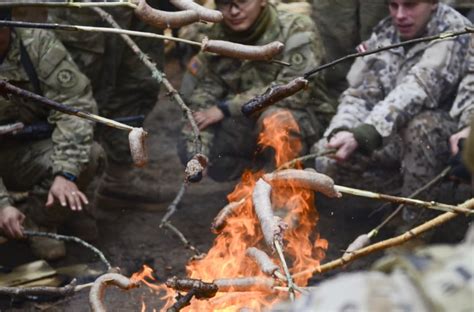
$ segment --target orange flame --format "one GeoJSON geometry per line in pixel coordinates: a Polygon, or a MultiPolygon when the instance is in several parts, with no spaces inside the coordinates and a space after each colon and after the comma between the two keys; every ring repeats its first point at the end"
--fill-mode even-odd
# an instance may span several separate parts
{"type": "MultiPolygon", "coordinates": [[[[256,181],[265,173],[245,171],[242,176],[241,181],[228,196],[229,203],[245,199],[244,203],[226,220],[226,225],[222,231],[216,238],[213,245],[204,258],[189,262],[186,267],[189,277],[211,282],[220,278],[229,278],[259,276],[264,276],[257,264],[246,255],[247,248],[256,247],[269,252],[264,242],[260,224],[254,211],[252,200],[252,194],[256,181]]],[[[291,272],[296,273],[308,268],[316,268],[325,255],[329,243],[325,240],[320,238],[315,229],[318,219],[318,215],[314,205],[314,193],[288,184],[285,188],[272,188],[272,203],[275,214],[281,217],[289,226],[284,235],[285,251],[291,272]]],[[[298,138],[299,134],[299,127],[289,111],[279,111],[265,118],[258,141],[261,146],[274,148],[275,156],[275,165],[279,166],[299,155],[302,145],[298,138]]],[[[276,302],[288,298],[284,292],[279,294],[262,292],[250,287],[248,292],[241,293],[237,292],[230,293],[218,292],[215,297],[208,300],[192,300],[190,305],[182,311],[237,311],[244,307],[259,311],[270,306],[276,302]]],[[[305,286],[311,274],[297,278],[295,282],[300,286],[305,286]]],[[[167,291],[165,299],[173,299],[172,291],[167,291]]],[[[147,275],[145,268],[141,274],[150,280],[151,274],[147,275]]],[[[279,264],[279,259],[272,255],[274,263],[279,264]]]]}

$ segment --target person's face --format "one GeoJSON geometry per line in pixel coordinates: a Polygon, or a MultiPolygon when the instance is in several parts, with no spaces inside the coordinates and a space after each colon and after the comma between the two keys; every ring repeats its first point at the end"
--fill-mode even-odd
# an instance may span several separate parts
{"type": "Polygon", "coordinates": [[[437,9],[438,4],[434,1],[412,0],[389,0],[389,10],[393,23],[397,29],[402,40],[408,40],[420,37],[424,32],[433,12],[437,9]]]}
{"type": "Polygon", "coordinates": [[[221,11],[224,18],[224,22],[228,27],[234,31],[239,32],[245,31],[249,29],[254,23],[267,3],[266,0],[228,0],[217,4],[217,9],[221,11]]]}

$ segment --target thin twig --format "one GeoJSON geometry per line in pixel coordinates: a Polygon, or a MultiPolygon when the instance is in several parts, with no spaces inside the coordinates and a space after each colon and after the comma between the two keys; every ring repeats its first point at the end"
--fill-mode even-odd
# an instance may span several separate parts
{"type": "Polygon", "coordinates": [[[19,0],[13,1],[4,1],[0,2],[0,7],[18,7],[27,6],[50,7],[75,8],[105,7],[126,7],[134,9],[137,8],[137,5],[129,1],[105,2],[75,2],[70,0],[66,0],[62,2],[58,1],[19,0]]]}
{"type": "Polygon", "coordinates": [[[465,208],[446,204],[435,202],[434,201],[428,202],[420,200],[390,195],[352,188],[338,185],[334,185],[335,189],[340,192],[356,196],[387,201],[402,204],[407,204],[419,207],[436,210],[448,212],[455,212],[470,215],[474,213],[474,211],[469,210],[465,208]]]}
{"type": "Polygon", "coordinates": [[[286,276],[287,282],[289,289],[290,300],[293,301],[295,300],[295,286],[291,275],[287,266],[282,247],[279,241],[278,240],[274,240],[274,242],[275,248],[278,254],[284,271],[286,276]]]}
{"type": "Polygon", "coordinates": [[[189,249],[195,253],[196,257],[201,257],[203,254],[198,248],[191,244],[191,242],[185,237],[183,233],[170,223],[170,221],[167,221],[162,224],[163,227],[167,228],[177,235],[178,237],[187,249],[189,249]]]}
{"type": "MultiPolygon", "coordinates": [[[[342,257],[315,268],[308,269],[293,275],[293,278],[304,276],[310,273],[323,273],[343,266],[350,262],[370,254],[396,246],[400,245],[427,231],[435,228],[459,216],[459,214],[451,212],[446,212],[398,236],[373,244],[361,249],[352,252],[342,257]]],[[[461,208],[470,210],[474,209],[474,199],[471,199],[457,206],[461,208]]]]}
{"type": "Polygon", "coordinates": [[[101,251],[92,245],[77,237],[44,232],[40,232],[25,230],[24,235],[31,237],[45,237],[54,239],[67,242],[72,242],[77,243],[90,250],[97,255],[104,264],[108,270],[113,269],[110,263],[101,251]]]}
{"type": "Polygon", "coordinates": [[[103,124],[107,126],[122,130],[129,131],[133,131],[134,127],[113,120],[84,111],[68,106],[59,103],[47,98],[26,90],[17,87],[3,80],[0,80],[0,93],[13,94],[19,97],[33,101],[52,109],[59,111],[66,114],[76,116],[85,119],[103,124]]]}
{"type": "MultiPolygon", "coordinates": [[[[416,197],[423,192],[428,189],[429,189],[440,181],[447,176],[447,175],[450,171],[452,167],[448,166],[442,172],[427,183],[418,189],[416,190],[411,194],[410,194],[409,198],[413,198],[416,197]]],[[[371,231],[371,232],[375,232],[369,237],[374,237],[382,227],[383,227],[399,213],[405,205],[406,204],[400,204],[386,219],[371,231]]]]}
{"type": "Polygon", "coordinates": [[[460,31],[446,32],[436,35],[418,38],[401,42],[396,44],[390,45],[376,49],[368,51],[350,54],[340,58],[328,63],[322,65],[305,73],[303,76],[306,79],[323,70],[334,66],[342,62],[360,57],[365,56],[392,49],[409,45],[425,42],[436,40],[442,40],[459,36],[471,33],[474,33],[474,28],[466,27],[465,30],[460,31]]]}
{"type": "Polygon", "coordinates": [[[188,185],[187,183],[183,182],[181,185],[179,190],[175,198],[172,202],[168,207],[166,213],[161,220],[160,225],[159,227],[162,228],[164,224],[165,223],[166,223],[177,210],[177,206],[178,206],[181,200],[184,195],[188,185]]]}
{"type": "Polygon", "coordinates": [[[76,279],[73,279],[68,285],[61,287],[51,287],[47,286],[33,287],[23,288],[25,287],[0,287],[0,296],[7,296],[15,298],[39,297],[44,296],[48,296],[66,297],[71,295],[76,292],[76,279]]]}
{"type": "MultiPolygon", "coordinates": [[[[148,69],[152,72],[152,76],[158,83],[162,83],[175,101],[185,113],[188,120],[191,125],[194,135],[195,153],[201,153],[202,144],[201,142],[200,133],[191,110],[184,102],[179,94],[167,79],[164,73],[158,70],[155,64],[153,64],[147,56],[128,35],[124,34],[119,34],[125,42],[139,58],[148,69]]],[[[121,28],[111,15],[100,8],[92,8],[100,17],[114,28],[121,29],[121,28]]]]}
{"type": "Polygon", "coordinates": [[[315,153],[302,156],[289,161],[283,164],[276,169],[276,171],[278,171],[294,167],[297,163],[316,158],[326,156],[328,156],[333,154],[337,151],[334,149],[327,149],[319,153],[315,153]]]}

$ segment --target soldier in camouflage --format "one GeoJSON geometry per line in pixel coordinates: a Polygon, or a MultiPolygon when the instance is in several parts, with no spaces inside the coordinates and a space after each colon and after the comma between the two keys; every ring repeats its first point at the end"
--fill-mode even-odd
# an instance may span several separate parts
{"type": "MultiPolygon", "coordinates": [[[[355,48],[359,43],[368,39],[373,29],[382,19],[388,15],[387,0],[313,0],[313,20],[320,30],[326,51],[327,57],[329,61],[336,59],[355,52],[355,48]]],[[[347,87],[346,76],[351,66],[351,62],[343,62],[325,71],[326,80],[331,92],[338,97],[347,87]]]]}
{"type": "MultiPolygon", "coordinates": [[[[132,116],[147,116],[151,111],[158,100],[159,84],[151,75],[150,71],[124,42],[120,36],[100,33],[57,31],[58,37],[66,47],[79,67],[91,80],[94,96],[97,101],[100,115],[110,118],[116,118],[132,116]]],[[[157,202],[165,201],[170,198],[172,192],[164,192],[155,178],[149,176],[141,169],[134,168],[130,154],[127,133],[113,129],[102,127],[98,129],[97,135],[106,152],[108,161],[107,168],[97,191],[98,206],[104,208],[125,208],[130,207],[130,202],[145,207],[156,207],[157,202]]],[[[99,15],[90,10],[66,9],[49,9],[48,17],[51,22],[106,27],[110,27],[99,15]]],[[[140,31],[155,32],[161,31],[147,25],[134,16],[133,10],[122,8],[106,9],[122,28],[140,31]]],[[[132,38],[161,70],[163,64],[163,42],[159,40],[152,40],[148,38],[132,38]]],[[[158,1],[146,1],[156,8],[158,1]]]]}
{"type": "MultiPolygon", "coordinates": [[[[44,139],[18,139],[13,136],[0,138],[0,232],[12,238],[22,238],[23,222],[29,228],[53,232],[63,223],[83,218],[83,207],[88,204],[88,199],[83,191],[97,172],[100,163],[104,163],[104,154],[99,145],[93,143],[93,125],[89,121],[48,109],[38,104],[15,96],[0,99],[0,125],[21,122],[26,125],[41,122],[54,126],[52,137],[44,139]],[[30,195],[25,205],[16,207],[7,190],[12,191],[30,191],[30,195]]],[[[18,86],[74,108],[96,113],[96,104],[93,98],[89,81],[79,70],[64,47],[51,32],[27,29],[13,29],[0,27],[0,78],[18,86]]],[[[65,255],[65,245],[61,242],[44,238],[30,238],[32,251],[39,257],[52,260],[65,255]]],[[[10,10],[0,10],[4,18],[9,14],[10,10]]]]}
{"type": "MultiPolygon", "coordinates": [[[[466,35],[446,40],[420,43],[383,52],[360,58],[355,62],[348,75],[350,86],[341,96],[337,114],[333,118],[323,138],[313,148],[314,153],[329,148],[337,150],[333,158],[319,157],[316,161],[316,170],[332,175],[338,183],[373,189],[377,191],[392,192],[401,186],[401,193],[406,196],[433,178],[445,167],[451,152],[456,153],[457,141],[467,135],[466,130],[474,109],[474,104],[460,99],[453,105],[453,100],[459,84],[467,68],[465,57],[469,50],[470,36],[466,35]]],[[[389,7],[391,17],[384,20],[376,27],[370,39],[362,44],[368,50],[427,35],[433,35],[449,31],[463,29],[470,22],[453,9],[436,1],[422,1],[390,0],[389,7]]],[[[404,218],[409,224],[427,216],[405,209],[404,218]]],[[[431,193],[424,193],[429,198],[431,193]]]]}
{"type": "MultiPolygon", "coordinates": [[[[262,92],[272,83],[282,84],[321,63],[324,57],[324,52],[317,29],[307,16],[280,12],[263,0],[251,1],[247,0],[231,1],[223,0],[216,3],[218,9],[225,15],[223,24],[213,26],[208,38],[225,40],[252,45],[261,45],[277,40],[285,44],[284,51],[275,58],[291,63],[291,67],[284,67],[278,64],[266,62],[248,61],[201,53],[194,57],[187,69],[198,78],[197,86],[187,101],[195,112],[194,116],[201,133],[203,144],[203,153],[210,158],[209,176],[218,181],[238,178],[243,170],[252,166],[252,159],[256,150],[256,133],[263,119],[281,110],[290,111],[300,128],[302,141],[308,147],[320,137],[334,111],[333,102],[327,97],[324,80],[319,76],[311,80],[308,89],[280,102],[274,107],[261,114],[256,120],[243,118],[240,108],[244,103],[262,92]]],[[[183,137],[178,147],[180,158],[184,164],[195,153],[191,128],[186,125],[183,129],[183,137]]]]}

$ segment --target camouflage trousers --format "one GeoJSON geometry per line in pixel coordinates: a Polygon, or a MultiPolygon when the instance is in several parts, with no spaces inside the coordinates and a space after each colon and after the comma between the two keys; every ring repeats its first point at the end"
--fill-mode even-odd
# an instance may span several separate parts
{"type": "MultiPolygon", "coordinates": [[[[388,14],[388,1],[380,0],[313,0],[313,19],[319,29],[326,49],[326,53],[328,60],[333,60],[355,52],[355,49],[362,41],[367,40],[372,32],[372,28],[388,14]]],[[[326,71],[326,80],[331,91],[337,96],[347,88],[345,77],[351,66],[351,62],[344,62],[326,71]]]]}
{"type": "MultiPolygon", "coordinates": [[[[201,132],[203,147],[203,153],[209,157],[210,163],[207,174],[216,181],[227,181],[239,178],[245,169],[254,169],[272,166],[273,156],[271,149],[262,150],[257,144],[257,139],[262,127],[263,121],[268,117],[278,115],[278,123],[286,125],[288,116],[292,116],[298,125],[300,133],[291,133],[290,140],[299,140],[302,144],[301,155],[307,154],[308,148],[321,137],[329,119],[328,115],[316,115],[306,111],[294,110],[272,107],[263,112],[257,120],[244,117],[237,117],[225,118],[220,122],[201,132]],[[289,112],[292,114],[276,114],[283,111],[289,112]]],[[[178,144],[178,155],[184,165],[195,153],[192,133],[189,126],[184,126],[178,144]]]]}
{"type": "MultiPolygon", "coordinates": [[[[81,213],[73,212],[68,208],[57,204],[47,209],[45,205],[48,193],[54,179],[52,168],[51,156],[53,152],[53,144],[51,140],[47,139],[38,141],[9,141],[0,143],[0,174],[7,189],[13,192],[30,192],[26,202],[16,207],[23,211],[27,217],[37,225],[48,227],[57,227],[72,217],[78,217],[81,213]]],[[[105,166],[105,154],[100,144],[94,143],[91,149],[89,162],[83,170],[78,178],[77,184],[80,190],[83,192],[93,179],[105,166]]]]}
{"type": "MultiPolygon", "coordinates": [[[[399,193],[403,196],[408,196],[435,177],[446,167],[450,154],[449,137],[457,131],[456,125],[447,112],[437,111],[427,111],[420,114],[410,121],[408,125],[397,134],[388,139],[383,148],[374,152],[369,158],[357,152],[353,154],[349,160],[343,163],[338,163],[334,160],[327,157],[318,157],[315,164],[316,170],[332,177],[337,184],[345,185],[374,191],[395,194],[399,193]]],[[[414,223],[432,216],[427,209],[407,208],[404,213],[405,222],[414,223]]],[[[436,200],[436,187],[423,193],[419,198],[436,200]]],[[[316,152],[321,149],[326,140],[321,140],[317,145],[316,152]]]]}
{"type": "MultiPolygon", "coordinates": [[[[108,118],[114,118],[143,115],[146,117],[152,110],[158,99],[160,85],[152,76],[150,71],[124,42],[122,38],[117,35],[93,33],[75,33],[58,31],[58,36],[66,47],[81,70],[91,81],[95,98],[97,102],[100,114],[108,118]]],[[[109,161],[126,165],[132,163],[128,143],[128,133],[108,127],[98,127],[97,137],[107,154],[109,161]]],[[[109,27],[98,15],[90,11],[56,9],[50,11],[50,21],[63,23],[109,27]]],[[[150,27],[135,17],[132,10],[119,8],[108,10],[122,28],[148,32],[158,32],[155,28],[150,27]]],[[[141,50],[162,70],[164,61],[163,41],[146,38],[132,37],[141,50]]]]}

